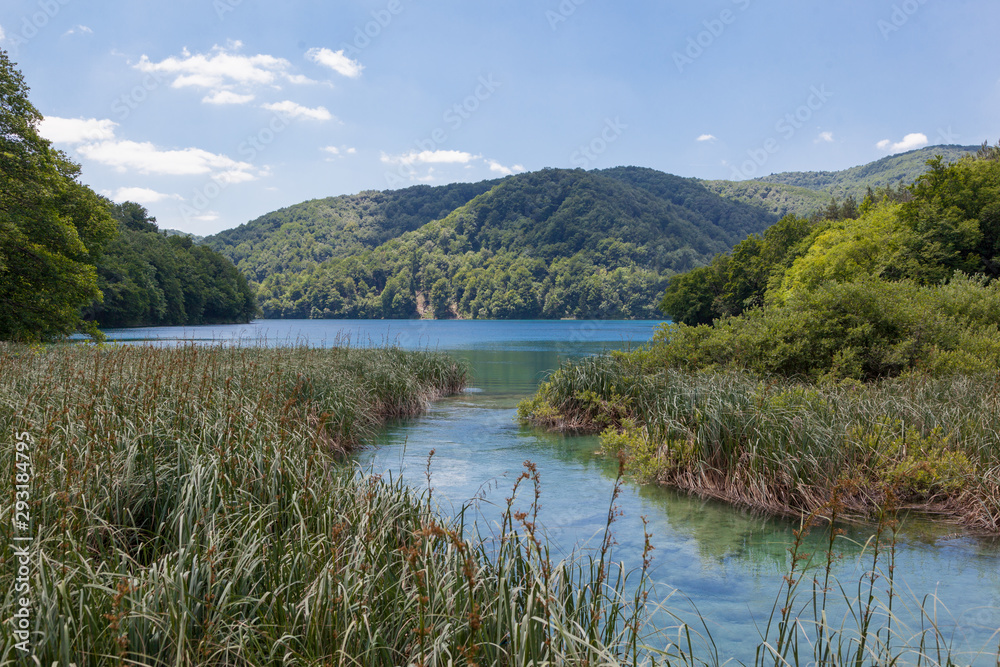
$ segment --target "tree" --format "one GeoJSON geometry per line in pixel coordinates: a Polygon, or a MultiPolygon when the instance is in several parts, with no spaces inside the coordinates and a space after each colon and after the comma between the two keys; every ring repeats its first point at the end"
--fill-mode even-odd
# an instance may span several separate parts
{"type": "Polygon", "coordinates": [[[118,225],[119,234],[106,248],[97,265],[99,287],[104,296],[103,302],[97,302],[85,311],[86,317],[95,321],[101,326],[119,327],[248,322],[257,312],[256,297],[247,280],[229,260],[207,247],[195,245],[190,237],[178,235],[168,237],[160,233],[154,219],[143,206],[133,202],[118,204],[106,203],[118,225]]]}
{"type": "Polygon", "coordinates": [[[0,216],[0,338],[18,341],[41,341],[55,339],[81,329],[96,332],[95,328],[82,320],[81,308],[101,298],[94,263],[105,243],[114,236],[115,226],[105,205],[93,191],[78,182],[79,168],[38,134],[37,128],[42,116],[28,101],[28,87],[4,51],[0,50],[0,216]]]}
{"type": "Polygon", "coordinates": [[[453,296],[453,292],[449,281],[445,278],[439,278],[433,285],[431,291],[431,304],[435,318],[440,319],[447,319],[451,317],[451,313],[450,309],[453,296]]]}

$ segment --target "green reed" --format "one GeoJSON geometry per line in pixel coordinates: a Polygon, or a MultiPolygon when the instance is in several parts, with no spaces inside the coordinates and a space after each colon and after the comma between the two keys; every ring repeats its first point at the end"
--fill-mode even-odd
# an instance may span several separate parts
{"type": "MultiPolygon", "coordinates": [[[[541,473],[528,462],[500,515],[500,533],[480,538],[463,511],[453,520],[436,514],[430,496],[358,469],[343,457],[387,419],[419,413],[429,400],[461,390],[466,370],[443,355],[386,350],[190,347],[171,348],[86,346],[41,348],[0,346],[0,464],[13,471],[16,432],[31,436],[31,665],[706,665],[724,662],[702,619],[688,626],[677,613],[650,600],[651,535],[646,535],[642,567],[630,572],[613,558],[618,482],[608,507],[606,530],[598,548],[583,557],[554,562],[539,519],[541,473]],[[696,627],[705,627],[706,647],[699,642],[696,627]],[[671,622],[653,627],[665,614],[671,622]]],[[[949,664],[951,649],[934,624],[932,600],[919,616],[928,626],[911,631],[894,619],[893,590],[885,603],[882,590],[893,575],[894,528],[888,519],[870,547],[873,563],[852,594],[803,552],[801,533],[796,536],[786,588],[762,630],[756,664],[949,664]],[[836,608],[843,614],[838,626],[826,612],[836,608]]],[[[0,618],[10,619],[16,606],[11,525],[0,526],[0,618]]],[[[0,665],[20,661],[10,623],[0,624],[0,665]]],[[[838,501],[822,508],[834,523],[844,509],[838,501]]],[[[3,488],[9,512],[16,500],[12,485],[3,488]]],[[[832,561],[838,537],[831,531],[827,557],[832,561]]],[[[713,400],[708,386],[698,389],[699,400],[713,400]]]]}
{"type": "MultiPolygon", "coordinates": [[[[625,606],[608,552],[591,562],[553,564],[529,516],[510,510],[504,520],[510,529],[498,546],[467,539],[462,519],[446,520],[435,514],[429,500],[401,485],[358,471],[342,457],[388,418],[417,414],[430,399],[459,391],[466,381],[466,369],[442,355],[386,349],[236,348],[187,346],[171,348],[83,346],[42,348],[0,346],[0,429],[3,435],[0,464],[13,471],[14,433],[31,434],[32,478],[31,636],[32,662],[47,665],[184,665],[617,664],[635,643],[636,611],[625,606]]],[[[16,607],[11,527],[5,520],[1,529],[0,616],[9,619],[16,607]]],[[[0,625],[0,664],[19,660],[11,625],[0,625]]],[[[13,485],[3,491],[12,509],[13,485]]]]}
{"type": "Polygon", "coordinates": [[[603,432],[605,449],[624,452],[638,476],[777,513],[796,515],[813,511],[827,504],[838,487],[845,513],[868,519],[877,515],[891,493],[904,508],[933,510],[978,532],[1000,533],[1000,398],[1000,379],[996,375],[934,379],[915,374],[874,384],[847,383],[820,385],[732,372],[694,372],[648,369],[640,355],[617,354],[569,363],[555,371],[536,396],[520,405],[521,420],[544,427],[603,432]]]}

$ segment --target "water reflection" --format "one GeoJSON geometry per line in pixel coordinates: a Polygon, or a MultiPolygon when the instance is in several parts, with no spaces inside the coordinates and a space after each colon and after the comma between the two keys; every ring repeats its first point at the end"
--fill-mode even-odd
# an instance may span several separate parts
{"type": "MultiPolygon", "coordinates": [[[[448,350],[468,361],[474,372],[474,386],[462,395],[438,402],[425,416],[387,427],[377,446],[359,454],[360,463],[395,476],[403,475],[411,485],[423,488],[429,451],[436,451],[430,469],[434,495],[444,511],[457,512],[469,502],[484,534],[495,528],[524,461],[531,460],[539,467],[542,487],[540,519],[558,557],[598,546],[605,530],[618,463],[595,454],[599,443],[595,437],[566,437],[519,428],[514,419],[517,401],[533,392],[544,375],[566,359],[649,340],[656,322],[270,322],[238,327],[191,327],[107,332],[112,340],[175,343],[182,339],[253,344],[265,339],[271,344],[287,343],[376,345],[393,342],[408,348],[448,350]]],[[[640,567],[644,542],[641,516],[647,516],[652,534],[656,593],[689,620],[696,605],[724,656],[751,660],[759,638],[756,624],[766,623],[789,564],[788,548],[796,522],[768,517],[662,488],[627,484],[617,502],[622,514],[614,524],[615,554],[630,570],[640,567]]],[[[972,663],[995,664],[997,638],[989,639],[1000,625],[1000,551],[996,541],[971,538],[914,516],[905,520],[897,551],[898,610],[926,595],[937,595],[937,622],[960,646],[978,649],[992,641],[993,650],[972,663]]],[[[836,572],[849,596],[858,594],[858,579],[871,565],[871,527],[853,526],[839,543],[836,572]]],[[[803,548],[821,560],[827,548],[822,529],[808,535],[803,548]]],[[[515,499],[515,507],[527,509],[530,493],[515,499]]],[[[675,622],[665,614],[656,620],[666,626],[675,622]]],[[[919,630],[919,618],[910,617],[911,627],[919,630]]],[[[876,585],[884,599],[885,579],[876,585]]]]}

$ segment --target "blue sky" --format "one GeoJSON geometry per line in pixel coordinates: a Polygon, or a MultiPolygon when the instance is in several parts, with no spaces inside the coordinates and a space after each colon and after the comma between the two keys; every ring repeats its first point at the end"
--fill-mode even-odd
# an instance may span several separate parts
{"type": "Polygon", "coordinates": [[[83,181],[116,200],[140,200],[164,226],[203,235],[234,227],[269,211],[313,198],[414,185],[478,180],[547,167],[600,168],[635,164],[685,176],[737,179],[784,171],[843,169],[911,148],[944,143],[976,144],[1000,139],[1000,50],[995,46],[1000,6],[996,0],[719,0],[700,2],[573,0],[347,0],[338,2],[241,0],[6,0],[0,10],[0,46],[9,52],[31,87],[31,101],[47,117],[41,131],[83,167],[83,181]]]}

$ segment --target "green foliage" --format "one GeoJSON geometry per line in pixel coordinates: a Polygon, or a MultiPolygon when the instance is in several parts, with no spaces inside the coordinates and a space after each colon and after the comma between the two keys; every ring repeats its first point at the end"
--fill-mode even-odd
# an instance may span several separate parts
{"type": "Polygon", "coordinates": [[[86,317],[105,327],[118,327],[247,322],[258,313],[255,295],[247,280],[228,259],[207,247],[195,245],[189,237],[176,235],[168,237],[159,232],[155,222],[144,207],[133,202],[108,205],[118,225],[118,235],[108,246],[97,264],[98,283],[104,297],[85,311],[86,317]]]}
{"type": "Polygon", "coordinates": [[[675,277],[670,281],[659,308],[675,322],[691,325],[708,324],[721,317],[737,315],[764,303],[769,286],[781,277],[786,268],[809,247],[808,240],[822,229],[822,224],[789,214],[767,229],[762,236],[752,235],[740,243],[729,253],[715,256],[710,265],[675,277]]]}
{"type": "Polygon", "coordinates": [[[437,187],[423,185],[395,191],[366,191],[358,194],[310,201],[270,213],[238,227],[206,238],[203,242],[232,260],[242,272],[255,282],[263,282],[269,275],[307,271],[329,259],[346,258],[378,246],[409,231],[413,231],[434,220],[446,217],[452,211],[495,186],[498,181],[485,181],[475,184],[455,184],[437,187]]]}
{"type": "Polygon", "coordinates": [[[0,340],[43,341],[62,337],[86,326],[81,317],[81,308],[101,296],[93,263],[114,233],[114,224],[97,195],[77,181],[79,168],[37,134],[37,126],[42,117],[28,100],[28,87],[4,51],[0,50],[0,340]]]}
{"type": "Polygon", "coordinates": [[[795,293],[784,303],[750,311],[741,316],[722,319],[713,326],[676,325],[658,333],[652,353],[660,364],[681,368],[744,368],[763,373],[810,378],[849,378],[868,380],[898,375],[912,369],[937,374],[989,371],[1000,368],[1000,283],[986,285],[982,279],[958,277],[945,286],[928,287],[906,282],[891,283],[866,276],[854,282],[822,284],[814,290],[795,293]]]}
{"type": "Polygon", "coordinates": [[[924,148],[887,157],[872,163],[836,172],[795,172],[774,174],[754,180],[763,184],[781,184],[800,187],[825,194],[840,199],[852,197],[859,202],[864,198],[868,189],[891,188],[908,185],[927,172],[927,161],[939,155],[949,162],[953,162],[976,151],[978,147],[972,146],[943,145],[924,148]]]}
{"type": "MultiPolygon", "coordinates": [[[[991,158],[996,152],[984,149],[977,157],[966,157],[948,165],[941,159],[930,160],[924,173],[904,198],[887,191],[880,202],[869,192],[853,218],[805,221],[788,216],[760,237],[749,237],[728,255],[717,257],[709,267],[674,278],[660,307],[681,325],[659,336],[661,362],[683,368],[734,367],[792,376],[870,380],[918,369],[933,373],[976,372],[1000,367],[997,349],[998,299],[996,227],[1000,198],[1000,160],[991,158]]],[[[830,215],[844,213],[841,205],[831,206],[830,215]]]]}
{"type": "Polygon", "coordinates": [[[977,375],[954,375],[938,379],[919,372],[869,385],[850,381],[811,383],[726,369],[715,372],[676,370],[665,363],[657,344],[643,350],[565,363],[547,379],[533,399],[523,402],[518,416],[526,423],[557,429],[573,428],[601,432],[604,451],[623,456],[634,476],[773,512],[791,514],[825,511],[836,496],[839,510],[870,517],[903,503],[914,508],[933,506],[976,529],[1000,532],[1000,444],[995,436],[1000,428],[1000,402],[996,402],[996,371],[977,375]]]}
{"type": "Polygon", "coordinates": [[[435,317],[518,319],[549,318],[657,318],[656,306],[670,274],[702,265],[714,254],[773,222],[772,215],[748,205],[725,201],[692,179],[678,178],[647,169],[623,168],[598,172],[548,170],[470,186],[424,187],[389,193],[371,193],[302,204],[209,239],[207,243],[232,257],[241,269],[261,281],[258,296],[266,317],[331,318],[416,317],[418,304],[425,303],[435,317]],[[405,206],[421,214],[391,215],[391,206],[405,206]]]}
{"type": "Polygon", "coordinates": [[[777,218],[793,215],[806,219],[824,208],[829,200],[827,195],[807,188],[784,184],[747,180],[745,181],[704,181],[705,188],[727,199],[739,202],[767,211],[777,218]]]}
{"type": "Polygon", "coordinates": [[[956,441],[954,432],[946,434],[939,425],[924,435],[914,426],[904,427],[898,420],[889,424],[880,424],[874,429],[852,429],[851,436],[860,438],[861,446],[875,449],[883,460],[882,465],[876,466],[874,472],[881,475],[882,482],[901,498],[912,501],[933,499],[937,496],[956,496],[971,484],[977,467],[956,441]]]}

